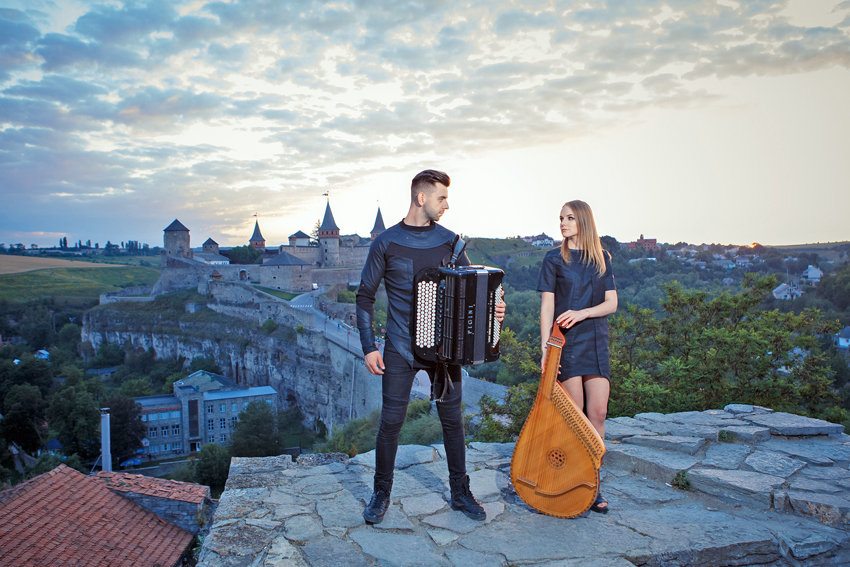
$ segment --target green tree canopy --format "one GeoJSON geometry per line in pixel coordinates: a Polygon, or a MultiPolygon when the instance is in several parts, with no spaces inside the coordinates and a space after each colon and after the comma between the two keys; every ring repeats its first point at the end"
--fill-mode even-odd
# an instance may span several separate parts
{"type": "Polygon", "coordinates": [[[132,457],[138,449],[142,448],[142,440],[145,436],[145,426],[140,418],[140,406],[130,397],[115,393],[104,401],[105,407],[110,407],[110,437],[113,468],[117,468],[120,462],[132,457]]]}
{"type": "Polygon", "coordinates": [[[228,251],[224,252],[228,257],[232,265],[233,264],[240,264],[244,265],[249,264],[262,264],[262,254],[250,245],[241,246],[232,248],[228,251]]]}
{"type": "Polygon", "coordinates": [[[277,416],[272,406],[264,401],[253,401],[239,415],[239,419],[233,432],[231,443],[231,449],[234,456],[243,457],[262,457],[280,455],[283,449],[279,433],[277,416]]]}
{"type": "Polygon", "coordinates": [[[231,456],[230,450],[216,443],[207,443],[201,448],[196,461],[195,476],[198,483],[219,489],[223,488],[228,478],[231,456]]]}
{"type": "Polygon", "coordinates": [[[41,393],[36,386],[29,384],[22,384],[11,387],[5,397],[3,405],[3,418],[0,422],[0,433],[7,441],[16,443],[26,452],[33,453],[44,444],[46,432],[44,427],[46,404],[42,398],[41,393]]]}
{"type": "Polygon", "coordinates": [[[56,433],[58,441],[62,444],[62,452],[67,455],[77,454],[85,460],[94,459],[100,452],[100,412],[92,396],[85,390],[73,387],[68,387],[55,393],[52,398],[47,413],[50,430],[56,433]]]}

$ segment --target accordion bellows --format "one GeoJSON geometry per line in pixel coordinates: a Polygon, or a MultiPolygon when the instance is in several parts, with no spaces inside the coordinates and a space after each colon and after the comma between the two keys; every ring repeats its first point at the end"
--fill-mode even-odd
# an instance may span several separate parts
{"type": "Polygon", "coordinates": [[[503,271],[497,268],[481,266],[426,268],[419,272],[414,281],[414,307],[411,324],[414,352],[421,359],[463,365],[478,364],[499,359],[499,345],[501,326],[495,316],[495,307],[501,300],[503,271]]]}

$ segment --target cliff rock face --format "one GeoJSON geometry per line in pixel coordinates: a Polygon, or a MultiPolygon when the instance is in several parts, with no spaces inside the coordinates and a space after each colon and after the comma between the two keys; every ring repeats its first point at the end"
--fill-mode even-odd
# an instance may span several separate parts
{"type": "Polygon", "coordinates": [[[319,333],[304,329],[299,332],[283,326],[269,335],[264,333],[256,322],[220,314],[213,316],[221,320],[213,322],[193,322],[144,316],[137,313],[106,309],[95,309],[86,314],[83,321],[82,340],[97,349],[103,341],[121,345],[128,343],[135,348],[153,349],[158,358],[183,358],[189,361],[197,357],[214,358],[226,375],[244,387],[271,385],[279,394],[281,408],[296,403],[309,419],[320,418],[329,428],[353,418],[365,416],[380,405],[380,382],[366,372],[362,364],[355,364],[350,354],[329,342],[319,333]]]}

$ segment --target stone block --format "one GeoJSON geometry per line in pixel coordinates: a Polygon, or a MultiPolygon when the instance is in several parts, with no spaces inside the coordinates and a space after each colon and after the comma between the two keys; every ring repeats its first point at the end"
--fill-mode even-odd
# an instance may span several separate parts
{"type": "Polygon", "coordinates": [[[833,494],[841,492],[844,492],[844,489],[832,482],[814,480],[804,477],[800,477],[791,483],[789,490],[794,491],[817,492],[828,494],[833,494]]]}
{"type": "Polygon", "coordinates": [[[687,498],[686,493],[671,487],[664,483],[628,476],[609,481],[605,481],[603,486],[605,494],[618,493],[624,497],[640,505],[652,507],[687,498]]]}
{"type": "Polygon", "coordinates": [[[316,504],[316,510],[322,521],[323,527],[344,527],[348,528],[363,524],[362,514],[365,506],[347,491],[343,491],[336,497],[332,499],[319,500],[316,504]]]}
{"type": "Polygon", "coordinates": [[[641,435],[646,435],[650,432],[643,428],[621,425],[620,423],[610,420],[606,420],[605,431],[605,439],[614,440],[620,440],[626,437],[641,435]]]}
{"type": "Polygon", "coordinates": [[[438,528],[426,528],[426,531],[437,546],[444,546],[450,544],[460,538],[460,534],[451,531],[438,528]]]}
{"type": "Polygon", "coordinates": [[[411,535],[374,532],[373,530],[362,530],[351,533],[350,538],[359,545],[363,552],[373,557],[382,565],[391,565],[395,567],[425,567],[448,566],[447,560],[443,557],[436,554],[430,544],[423,538],[411,535]]]}
{"type": "Polygon", "coordinates": [[[732,470],[739,468],[744,459],[750,454],[751,448],[745,445],[731,444],[722,443],[724,444],[714,445],[706,450],[705,457],[702,461],[702,466],[709,466],[723,469],[732,470]]]}
{"type": "Polygon", "coordinates": [[[845,469],[850,463],[850,445],[826,438],[797,440],[789,440],[777,438],[773,438],[761,444],[760,448],[781,453],[804,461],[814,466],[829,467],[836,465],[845,469]]]}
{"type": "Polygon", "coordinates": [[[495,443],[473,442],[468,445],[471,448],[478,451],[504,457],[505,456],[510,457],[513,453],[515,443],[495,443]]]}
{"type": "Polygon", "coordinates": [[[283,538],[277,538],[272,544],[269,549],[262,567],[309,567],[303,558],[299,549],[283,538]]]}
{"type": "Polygon", "coordinates": [[[606,420],[606,429],[609,422],[616,423],[623,426],[630,427],[635,427],[640,428],[644,426],[646,422],[630,417],[624,417],[610,418],[606,420]]]}
{"type": "Polygon", "coordinates": [[[623,443],[638,445],[658,449],[674,451],[691,455],[695,455],[706,442],[704,438],[692,437],[668,436],[634,436],[623,439],[623,443]]]}
{"type": "Polygon", "coordinates": [[[845,526],[850,522],[850,501],[838,495],[804,492],[798,492],[788,491],[788,497],[791,507],[796,513],[815,517],[822,523],[838,527],[845,526]]]}
{"type": "Polygon", "coordinates": [[[647,412],[645,413],[640,413],[635,415],[634,419],[643,421],[654,422],[669,422],[673,420],[666,415],[661,413],[655,412],[647,412]]]}
{"type": "Polygon", "coordinates": [[[501,494],[501,490],[507,486],[509,482],[509,476],[502,472],[489,469],[481,469],[483,470],[474,471],[469,474],[470,480],[470,490],[477,499],[482,502],[490,501],[498,498],[501,494]]]}
{"type": "Polygon", "coordinates": [[[412,523],[402,511],[400,505],[393,504],[389,508],[382,522],[378,524],[374,524],[372,527],[379,530],[391,530],[412,532],[415,529],[412,523]]]}
{"type": "Polygon", "coordinates": [[[750,426],[733,426],[729,427],[723,426],[720,430],[729,434],[733,440],[737,440],[747,443],[757,443],[771,438],[771,436],[769,428],[750,426]]]}
{"type": "Polygon", "coordinates": [[[772,492],[784,483],[784,478],[748,471],[708,469],[704,468],[698,468],[688,471],[688,477],[693,489],[736,503],[754,504],[763,509],[770,509],[772,502],[772,492]]]}
{"type": "Polygon", "coordinates": [[[299,545],[303,545],[311,541],[323,537],[323,532],[322,527],[312,516],[306,515],[297,515],[286,519],[284,524],[285,532],[285,538],[299,545]]]}
{"type": "Polygon", "coordinates": [[[806,467],[800,471],[800,474],[807,477],[815,479],[836,481],[850,478],[850,470],[837,467],[806,467]]]}
{"type": "Polygon", "coordinates": [[[485,524],[488,524],[497,518],[503,513],[505,508],[504,503],[500,502],[490,502],[483,505],[487,515],[484,521],[480,521],[472,520],[459,511],[451,510],[423,518],[420,523],[433,527],[439,528],[460,534],[466,534],[485,524]]]}
{"type": "Polygon", "coordinates": [[[771,409],[758,406],[742,404],[729,404],[724,407],[724,411],[735,414],[750,413],[771,413],[774,411],[771,409]]]}
{"type": "Polygon", "coordinates": [[[434,493],[430,493],[425,495],[401,499],[401,504],[405,513],[409,516],[420,516],[433,514],[445,508],[448,504],[439,494],[434,493]]]}
{"type": "Polygon", "coordinates": [[[358,551],[354,544],[337,538],[327,537],[304,546],[301,551],[311,566],[336,567],[368,567],[369,563],[363,554],[358,551]]]}
{"type": "Polygon", "coordinates": [[[465,549],[447,549],[446,555],[453,567],[503,567],[506,563],[499,557],[465,549]]]}
{"type": "Polygon", "coordinates": [[[790,476],[802,468],[806,466],[805,462],[800,460],[794,459],[772,451],[757,450],[745,459],[741,466],[742,470],[746,470],[786,478],[790,476]]]}
{"type": "Polygon", "coordinates": [[[652,539],[645,550],[630,550],[623,555],[634,564],[652,566],[683,565],[717,566],[752,565],[756,560],[760,564],[780,559],[779,549],[770,530],[757,523],[720,512],[705,510],[700,504],[686,504],[679,506],[670,506],[656,510],[627,511],[620,514],[615,523],[633,529],[639,533],[652,534],[652,539]]]}
{"type": "Polygon", "coordinates": [[[694,457],[671,451],[667,451],[634,445],[619,444],[615,445],[606,443],[607,453],[605,457],[606,467],[615,469],[628,470],[661,482],[670,482],[679,471],[689,469],[699,463],[694,457]]]}
{"type": "Polygon", "coordinates": [[[781,412],[752,415],[743,418],[752,423],[769,428],[772,434],[788,436],[811,435],[826,435],[843,433],[844,429],[842,425],[835,424],[822,420],[781,412]]]}

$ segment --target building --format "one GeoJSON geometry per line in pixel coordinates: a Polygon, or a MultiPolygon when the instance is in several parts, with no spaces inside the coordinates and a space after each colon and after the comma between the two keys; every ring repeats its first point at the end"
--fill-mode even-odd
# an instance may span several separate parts
{"type": "Polygon", "coordinates": [[[286,252],[281,251],[275,256],[263,262],[260,272],[261,285],[274,289],[301,292],[310,291],[312,283],[312,272],[311,265],[306,261],[286,252]]]}
{"type": "Polygon", "coordinates": [[[209,238],[203,243],[202,252],[194,254],[194,259],[210,265],[230,265],[230,259],[220,254],[219,251],[219,245],[213,239],[209,238]]]}
{"type": "Polygon", "coordinates": [[[811,265],[809,265],[807,269],[802,272],[801,277],[806,279],[813,285],[818,283],[823,276],[823,271],[816,267],[811,265]]]}
{"type": "Polygon", "coordinates": [[[790,300],[795,299],[801,296],[803,292],[800,288],[792,283],[783,283],[773,289],[772,294],[775,299],[782,300],[790,300]]]}
{"type": "Polygon", "coordinates": [[[258,220],[255,221],[255,225],[253,233],[249,241],[250,246],[262,252],[265,251],[265,240],[260,231],[258,220]]]}
{"type": "Polygon", "coordinates": [[[659,248],[657,243],[657,239],[645,239],[643,234],[641,234],[639,239],[635,243],[635,247],[639,249],[650,250],[658,250],[659,248]]]}
{"type": "Polygon", "coordinates": [[[0,564],[21,567],[45,567],[75,565],[91,567],[123,567],[152,566],[175,567],[182,564],[182,558],[190,553],[193,534],[111,490],[102,480],[87,476],[63,464],[52,470],[0,493],[0,515],[3,527],[0,531],[0,564]]]}
{"type": "Polygon", "coordinates": [[[370,233],[371,240],[374,240],[380,234],[385,231],[385,227],[380,208],[379,206],[377,213],[375,223],[370,233]]]}
{"type": "Polygon", "coordinates": [[[850,349],[850,326],[844,326],[836,335],[836,343],[839,349],[850,349]]]}
{"type": "Polygon", "coordinates": [[[141,419],[146,427],[147,434],[143,441],[146,453],[154,460],[198,451],[204,443],[216,443],[228,445],[239,414],[253,401],[263,401],[277,408],[277,392],[269,386],[242,388],[226,377],[199,370],[181,381],[175,382],[173,394],[138,397],[134,399],[141,407],[141,419]]]}
{"type": "Polygon", "coordinates": [[[300,230],[289,237],[289,246],[294,247],[305,247],[311,245],[311,239],[309,235],[300,230]]]}

